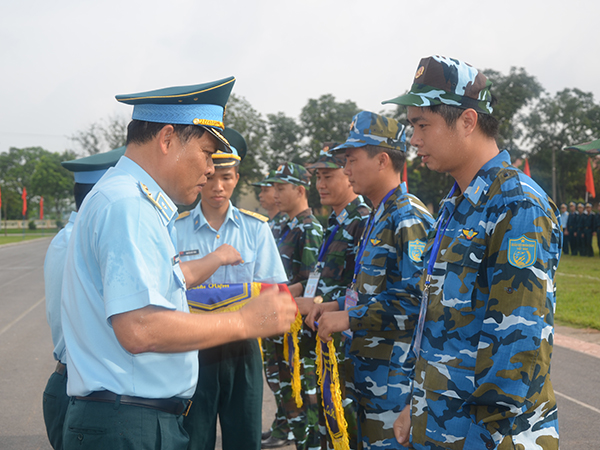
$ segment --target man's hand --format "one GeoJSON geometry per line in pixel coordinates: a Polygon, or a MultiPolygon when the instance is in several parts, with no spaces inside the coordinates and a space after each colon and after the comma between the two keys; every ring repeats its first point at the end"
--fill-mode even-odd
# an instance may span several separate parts
{"type": "Polygon", "coordinates": [[[277,286],[264,291],[240,310],[242,318],[242,325],[245,329],[246,339],[261,337],[266,337],[283,334],[289,331],[292,324],[295,320],[297,309],[292,297],[286,292],[280,293],[277,286]]]}
{"type": "Polygon", "coordinates": [[[305,322],[313,331],[317,331],[317,327],[314,323],[319,321],[321,317],[324,312],[337,312],[339,307],[337,301],[332,301],[332,302],[313,304],[310,310],[306,315],[305,322]]]}
{"type": "Polygon", "coordinates": [[[216,256],[218,256],[221,262],[221,265],[237,265],[244,262],[239,252],[235,248],[228,244],[224,244],[219,247],[213,252],[216,256]]]}
{"type": "Polygon", "coordinates": [[[349,328],[349,316],[347,311],[338,311],[334,312],[326,312],[320,317],[318,329],[318,335],[322,340],[327,341],[332,340],[331,334],[334,332],[340,332],[349,328]]]}
{"type": "Polygon", "coordinates": [[[296,304],[298,305],[298,309],[301,315],[306,316],[310,312],[314,305],[315,305],[314,300],[312,297],[295,297],[296,304]]]}
{"type": "Polygon", "coordinates": [[[398,442],[403,445],[408,443],[409,439],[411,424],[411,418],[410,414],[411,410],[411,406],[407,405],[402,411],[398,417],[395,421],[393,425],[394,434],[398,442]]]}

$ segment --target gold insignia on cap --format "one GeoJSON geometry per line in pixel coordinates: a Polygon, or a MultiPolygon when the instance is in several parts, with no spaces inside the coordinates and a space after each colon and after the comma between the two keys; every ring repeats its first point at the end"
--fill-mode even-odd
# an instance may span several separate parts
{"type": "Polygon", "coordinates": [[[424,66],[420,66],[417,71],[415,75],[415,79],[419,78],[424,72],[425,70],[424,66]]]}
{"type": "Polygon", "coordinates": [[[216,127],[223,129],[225,127],[224,126],[223,122],[212,120],[206,119],[194,118],[193,120],[193,124],[196,125],[216,127]]]}

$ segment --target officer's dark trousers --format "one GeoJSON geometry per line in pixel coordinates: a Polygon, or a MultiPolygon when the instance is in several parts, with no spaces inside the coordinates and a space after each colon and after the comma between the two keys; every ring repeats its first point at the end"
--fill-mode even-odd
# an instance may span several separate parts
{"type": "Polygon", "coordinates": [[[260,350],[257,340],[254,339],[227,344],[199,352],[199,380],[189,413],[184,419],[184,426],[190,437],[189,450],[211,450],[215,449],[217,416],[220,422],[223,450],[260,450],[261,444],[263,380],[260,350]]]}
{"type": "Polygon", "coordinates": [[[67,409],[69,402],[69,398],[66,393],[67,377],[66,371],[63,375],[55,372],[50,376],[43,394],[43,414],[48,438],[52,447],[56,450],[62,450],[63,426],[67,409]]]}
{"type": "MultiPolygon", "coordinates": [[[[562,254],[569,254],[570,250],[570,236],[568,235],[564,235],[563,233],[563,243],[562,254]]],[[[572,253],[572,248],[571,251],[572,253]]]]}
{"type": "Polygon", "coordinates": [[[133,449],[156,450],[186,450],[188,445],[188,436],[183,427],[183,416],[137,406],[81,400],[70,398],[63,433],[63,445],[65,450],[129,450],[133,449]]]}

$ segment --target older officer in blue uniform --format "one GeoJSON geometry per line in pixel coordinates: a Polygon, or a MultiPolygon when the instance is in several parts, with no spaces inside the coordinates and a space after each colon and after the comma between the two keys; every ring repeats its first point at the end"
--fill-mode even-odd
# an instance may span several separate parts
{"type": "MultiPolygon", "coordinates": [[[[54,349],[54,357],[57,362],[56,368],[49,378],[43,394],[43,411],[47,434],[53,449],[62,449],[62,433],[64,420],[68,404],[68,397],[66,391],[67,378],[66,359],[66,351],[63,335],[60,316],[62,282],[66,253],[70,237],[77,213],[71,212],[68,223],[53,239],[47,251],[44,266],[44,274],[47,322],[50,326],[54,349]]],[[[125,147],[120,147],[105,153],[101,153],[71,161],[65,161],[61,163],[64,167],[74,173],[75,184],[74,191],[76,210],[79,210],[84,198],[94,185],[104,174],[108,168],[114,166],[125,151],[125,147]]]]}
{"type": "MultiPolygon", "coordinates": [[[[231,146],[232,154],[218,152],[212,155],[216,173],[210,176],[202,191],[202,199],[191,212],[182,213],[176,223],[177,235],[177,247],[183,261],[194,260],[207,255],[226,243],[238,250],[244,262],[234,266],[222,266],[205,282],[209,284],[222,284],[256,282],[273,283],[286,283],[287,278],[274,240],[265,216],[233,206],[230,199],[239,180],[238,168],[247,151],[245,140],[238,132],[227,127],[223,133],[231,146]]],[[[184,421],[184,427],[190,436],[190,448],[197,450],[211,450],[215,448],[217,415],[219,419],[224,450],[261,449],[261,417],[263,384],[260,348],[257,339],[250,339],[199,351],[199,379],[190,410],[184,421]]]]}
{"type": "Polygon", "coordinates": [[[90,192],[75,223],[69,245],[63,282],[61,315],[69,370],[67,391],[71,398],[66,416],[63,437],[64,448],[109,449],[127,448],[187,449],[188,437],[182,426],[187,400],[193,395],[198,377],[197,350],[233,341],[282,333],[288,330],[297,310],[293,302],[273,289],[260,296],[239,311],[209,316],[189,314],[185,293],[186,286],[193,286],[203,281],[220,265],[240,263],[240,254],[234,251],[214,252],[209,259],[181,263],[175,248],[176,236],[174,224],[177,213],[175,203],[190,204],[196,199],[209,174],[213,174],[212,155],[219,149],[229,152],[229,145],[222,135],[224,107],[234,82],[231,77],[207,84],[166,89],[116,97],[119,101],[134,105],[133,119],[128,128],[126,153],[90,192]]]}

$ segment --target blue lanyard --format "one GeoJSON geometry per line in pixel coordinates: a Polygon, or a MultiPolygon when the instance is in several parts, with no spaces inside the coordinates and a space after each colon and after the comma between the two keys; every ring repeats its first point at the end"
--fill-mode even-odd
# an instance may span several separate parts
{"type": "MultiPolygon", "coordinates": [[[[445,207],[439,222],[431,252],[430,257],[428,262],[427,275],[425,283],[426,290],[430,285],[430,283],[434,266],[437,259],[438,253],[441,245],[441,241],[446,232],[447,228],[456,208],[452,212],[449,216],[444,223],[444,219],[446,211],[445,207]],[[443,225],[443,231],[440,233],[442,227],[443,225]]],[[[447,199],[452,197],[455,192],[457,187],[456,181],[447,197],[447,199]]]]}
{"type": "Polygon", "coordinates": [[[377,213],[373,211],[365,227],[365,231],[363,234],[355,260],[355,264],[352,285],[354,285],[356,281],[357,276],[360,271],[362,265],[361,263],[363,254],[369,241],[370,235],[375,224],[375,220],[378,212],[383,209],[386,202],[389,198],[395,191],[398,188],[396,187],[389,191],[386,195],[381,202],[378,209],[377,208],[377,213]]]}
{"type": "Polygon", "coordinates": [[[337,223],[333,229],[326,243],[324,243],[321,247],[318,258],[318,261],[320,264],[323,260],[326,252],[329,246],[333,240],[335,235],[339,229],[341,224],[337,223]]]}
{"type": "Polygon", "coordinates": [[[278,243],[278,247],[282,244],[284,240],[291,230],[288,225],[288,230],[280,237],[278,243]]]}

